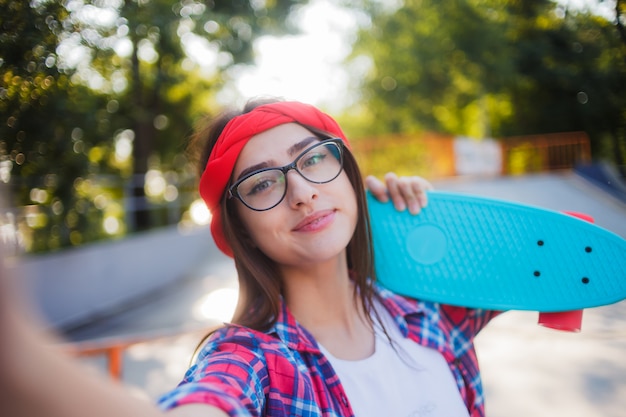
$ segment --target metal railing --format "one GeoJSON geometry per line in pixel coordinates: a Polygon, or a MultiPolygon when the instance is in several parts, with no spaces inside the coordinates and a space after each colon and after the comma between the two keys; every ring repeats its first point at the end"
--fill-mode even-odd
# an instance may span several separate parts
{"type": "Polygon", "coordinates": [[[567,132],[525,136],[508,137],[501,140],[503,166],[502,173],[507,174],[525,172],[537,172],[554,170],[571,169],[581,163],[591,162],[591,149],[589,137],[585,132],[567,132]]]}
{"type": "MultiPolygon", "coordinates": [[[[454,144],[459,138],[453,136],[430,133],[406,135],[400,134],[354,140],[353,150],[363,169],[367,173],[383,174],[390,170],[399,171],[413,175],[417,172],[430,178],[447,177],[458,175],[459,169],[456,165],[457,157],[454,144]]],[[[579,164],[591,161],[591,148],[589,136],[584,132],[565,132],[498,138],[496,143],[500,146],[501,164],[500,175],[511,175],[573,168],[579,164]]]]}
{"type": "Polygon", "coordinates": [[[182,336],[187,335],[198,335],[198,343],[206,335],[220,328],[214,325],[209,327],[190,330],[164,331],[151,334],[143,334],[128,336],[113,337],[100,339],[68,343],[63,347],[65,352],[77,358],[100,357],[104,358],[105,362],[106,371],[112,379],[120,381],[123,379],[124,371],[124,355],[126,351],[132,347],[140,344],[160,342],[182,336]]]}

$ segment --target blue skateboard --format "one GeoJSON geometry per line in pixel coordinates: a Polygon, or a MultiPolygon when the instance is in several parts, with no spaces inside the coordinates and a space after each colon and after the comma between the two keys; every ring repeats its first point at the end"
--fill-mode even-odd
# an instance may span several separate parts
{"type": "Polygon", "coordinates": [[[396,211],[391,203],[381,203],[368,194],[368,202],[373,233],[377,275],[381,284],[395,292],[420,299],[460,306],[500,310],[528,310],[541,312],[540,323],[550,327],[575,331],[580,329],[582,309],[610,304],[626,299],[626,240],[613,233],[574,216],[536,207],[493,199],[446,192],[429,192],[429,206],[416,216],[396,211]]]}

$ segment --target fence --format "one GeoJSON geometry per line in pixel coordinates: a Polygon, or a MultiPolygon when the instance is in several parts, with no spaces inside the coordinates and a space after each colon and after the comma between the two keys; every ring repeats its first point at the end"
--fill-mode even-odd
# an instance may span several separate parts
{"type": "Polygon", "coordinates": [[[206,328],[173,332],[165,332],[146,335],[138,335],[134,336],[106,338],[101,340],[85,341],[64,345],[65,352],[77,358],[98,357],[103,357],[105,360],[106,371],[111,378],[115,380],[123,380],[124,372],[124,355],[127,350],[132,347],[139,344],[171,340],[172,338],[187,334],[197,336],[198,342],[204,336],[218,329],[218,326],[212,326],[206,328]]]}
{"type": "Polygon", "coordinates": [[[517,174],[529,172],[570,169],[581,163],[591,162],[591,151],[589,138],[585,132],[568,132],[566,133],[559,133],[538,135],[509,137],[501,140],[503,159],[502,174],[517,174]]]}
{"type": "Polygon", "coordinates": [[[586,132],[566,132],[562,133],[507,137],[498,140],[488,139],[479,140],[440,134],[391,135],[354,141],[353,150],[364,172],[380,176],[389,171],[394,171],[400,174],[411,175],[417,174],[430,178],[437,178],[471,174],[512,175],[561,169],[570,169],[581,163],[589,162],[591,158],[590,142],[586,132]]]}

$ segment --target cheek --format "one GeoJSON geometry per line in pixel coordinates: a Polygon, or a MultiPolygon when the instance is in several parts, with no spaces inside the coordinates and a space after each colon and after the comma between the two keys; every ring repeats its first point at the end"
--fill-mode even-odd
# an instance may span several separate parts
{"type": "Polygon", "coordinates": [[[250,210],[242,205],[238,206],[239,216],[248,236],[251,240],[253,245],[264,251],[265,248],[263,243],[267,241],[267,237],[271,234],[276,220],[272,218],[275,213],[271,210],[264,212],[257,212],[250,210]]]}
{"type": "Polygon", "coordinates": [[[357,196],[355,191],[346,174],[342,172],[342,175],[337,179],[341,179],[344,198],[344,209],[347,214],[351,220],[353,227],[355,227],[357,222],[358,213],[357,200],[357,196]]]}

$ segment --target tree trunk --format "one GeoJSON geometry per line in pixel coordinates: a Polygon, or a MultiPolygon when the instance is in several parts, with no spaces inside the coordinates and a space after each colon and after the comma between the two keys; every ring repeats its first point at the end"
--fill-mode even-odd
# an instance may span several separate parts
{"type": "Polygon", "coordinates": [[[133,232],[150,229],[152,225],[150,213],[150,205],[145,193],[145,176],[148,169],[148,160],[153,150],[153,141],[154,129],[151,116],[151,103],[147,103],[145,92],[141,80],[139,59],[137,54],[139,39],[137,32],[137,27],[129,22],[130,30],[130,36],[133,46],[133,51],[131,59],[131,75],[130,98],[133,104],[133,108],[131,112],[133,116],[133,128],[135,135],[133,146],[133,173],[131,187],[132,187],[130,203],[126,209],[131,211],[129,218],[133,220],[128,229],[133,232]]]}

